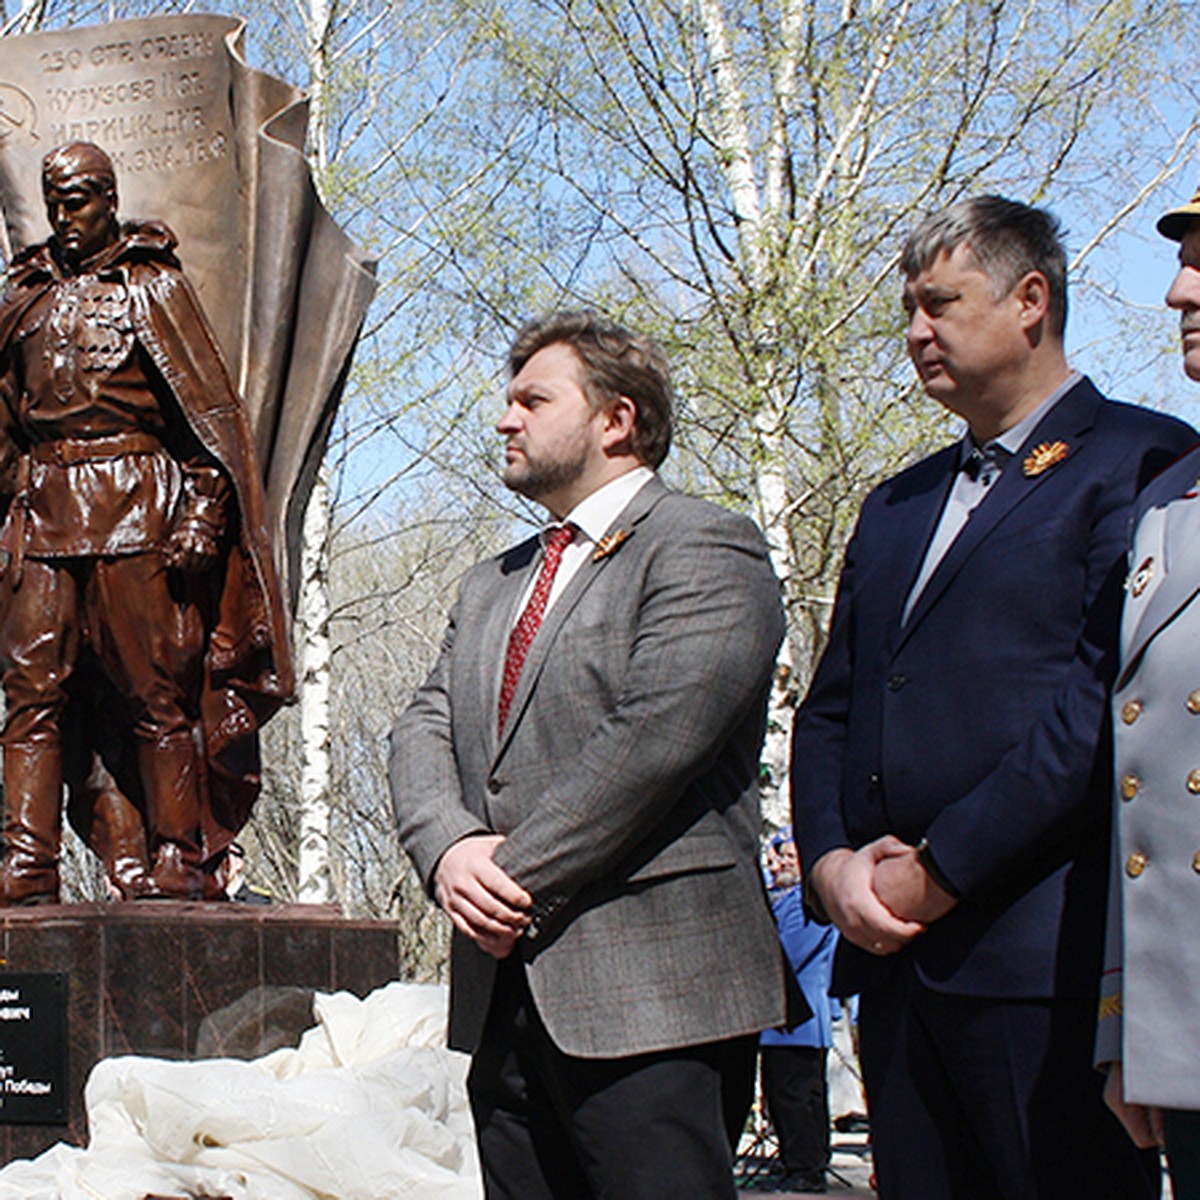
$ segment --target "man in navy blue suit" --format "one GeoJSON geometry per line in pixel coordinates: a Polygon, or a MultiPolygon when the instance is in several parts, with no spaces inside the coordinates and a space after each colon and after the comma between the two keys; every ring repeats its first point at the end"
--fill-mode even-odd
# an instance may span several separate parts
{"type": "Polygon", "coordinates": [[[843,933],[835,965],[835,993],[862,992],[859,1030],[882,1200],[1025,1200],[1063,1196],[1136,1200],[1154,1195],[1145,1163],[1101,1101],[1101,1077],[1090,1068],[1105,905],[1110,753],[1106,702],[1114,669],[1129,513],[1138,490],[1197,441],[1193,430],[1171,418],[1106,400],[1066,363],[1066,258],[1055,218],[1041,210],[988,195],[955,205],[923,222],[903,250],[908,349],[927,393],[968,424],[965,438],[887,481],[867,498],[847,552],[828,646],[795,724],[792,765],[796,828],[811,895],[843,933]]]}

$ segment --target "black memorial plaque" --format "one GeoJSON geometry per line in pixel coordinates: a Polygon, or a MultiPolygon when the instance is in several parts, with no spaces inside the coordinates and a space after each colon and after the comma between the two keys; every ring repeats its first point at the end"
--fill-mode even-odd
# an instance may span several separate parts
{"type": "Polygon", "coordinates": [[[65,1124],[67,1120],[67,981],[64,973],[29,974],[0,972],[0,1124],[65,1124]]]}

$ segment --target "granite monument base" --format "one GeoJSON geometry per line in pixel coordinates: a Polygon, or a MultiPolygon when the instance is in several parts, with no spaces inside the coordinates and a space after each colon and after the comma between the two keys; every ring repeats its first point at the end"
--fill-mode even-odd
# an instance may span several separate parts
{"type": "Polygon", "coordinates": [[[0,1124],[0,1164],[37,1155],[58,1141],[86,1145],[83,1088],[90,1070],[102,1058],[131,1054],[178,1060],[214,1056],[250,1057],[290,1038],[273,1026],[281,1013],[295,1025],[297,1000],[310,991],[348,991],[361,997],[399,976],[397,929],[392,922],[347,920],[330,906],[155,902],[50,906],[0,910],[0,985],[5,973],[65,973],[68,1054],[67,1123],[58,1125],[0,1124]]]}

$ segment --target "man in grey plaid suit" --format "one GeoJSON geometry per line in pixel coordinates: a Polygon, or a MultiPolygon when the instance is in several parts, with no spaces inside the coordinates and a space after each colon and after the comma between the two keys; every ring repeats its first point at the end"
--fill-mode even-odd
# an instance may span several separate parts
{"type": "Polygon", "coordinates": [[[424,882],[453,922],[450,1042],[473,1054],[469,1086],[488,1198],[732,1198],[731,1143],[748,1109],[757,1031],[785,1020],[781,955],[757,868],[759,762],[769,684],[784,626],[778,589],[759,530],[745,518],[667,489],[655,475],[671,437],[671,387],[665,362],[654,344],[590,313],[562,313],[527,326],[510,350],[508,404],[497,429],[505,439],[505,483],[550,510],[551,528],[465,575],[438,663],[392,731],[390,778],[400,835],[424,882]]]}

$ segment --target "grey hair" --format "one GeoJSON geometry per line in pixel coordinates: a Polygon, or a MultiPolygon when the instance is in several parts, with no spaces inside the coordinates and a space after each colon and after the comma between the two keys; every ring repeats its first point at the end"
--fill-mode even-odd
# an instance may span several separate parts
{"type": "Polygon", "coordinates": [[[1046,278],[1049,292],[1048,315],[1051,332],[1061,340],[1067,320],[1067,260],[1060,221],[1049,211],[994,195],[985,195],[956,203],[925,218],[907,239],[901,254],[901,268],[909,280],[928,268],[941,253],[950,253],[965,241],[992,286],[996,299],[1008,294],[1025,275],[1036,270],[1046,278]]]}

